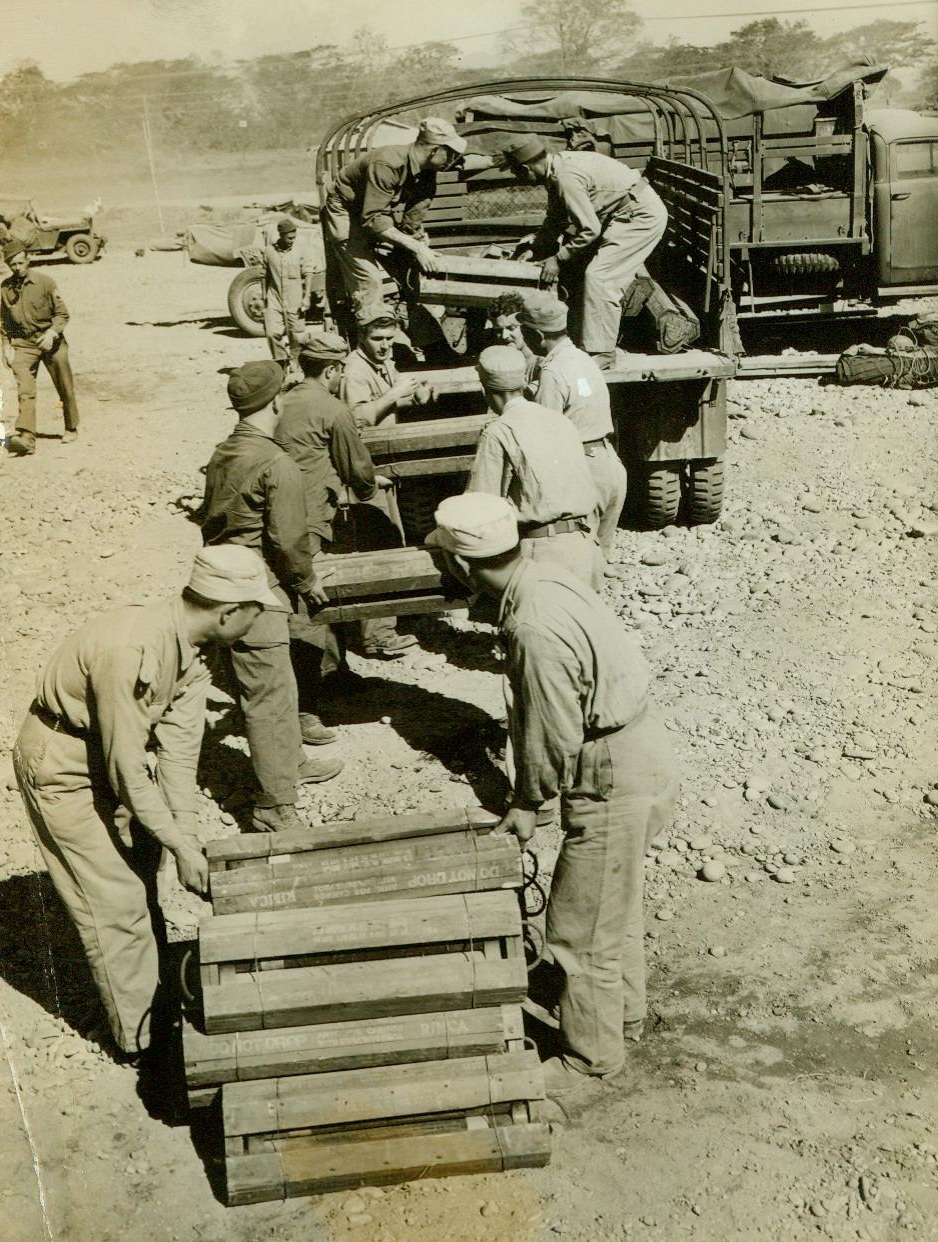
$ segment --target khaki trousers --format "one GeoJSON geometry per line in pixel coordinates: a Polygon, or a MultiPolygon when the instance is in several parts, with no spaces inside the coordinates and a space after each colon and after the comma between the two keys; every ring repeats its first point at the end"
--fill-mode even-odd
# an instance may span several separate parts
{"type": "Polygon", "coordinates": [[[623,1023],[642,1019],[646,1012],[643,907],[643,859],[650,842],[670,824],[677,792],[677,766],[670,740],[660,719],[648,709],[629,726],[585,743],[581,751],[574,785],[561,796],[561,823],[565,835],[554,873],[546,916],[546,947],[565,977],[560,996],[560,1028],[564,1062],[581,1073],[604,1076],[617,1072],[624,1062],[623,1023]]]}
{"type": "Polygon", "coordinates": [[[585,448],[588,465],[600,498],[599,521],[597,537],[606,562],[611,558],[615,545],[615,535],[626,497],[628,481],[626,469],[612,445],[607,439],[601,443],[585,448]]]}
{"type": "Polygon", "coordinates": [[[639,268],[661,239],[666,229],[668,219],[666,207],[650,186],[637,194],[632,217],[628,220],[611,220],[604,228],[594,253],[583,273],[581,294],[579,300],[579,344],[589,353],[606,353],[615,349],[619,334],[622,296],[632,283],[639,268]]]}
{"type": "Polygon", "coordinates": [[[252,764],[257,785],[256,805],[260,807],[295,804],[299,762],[303,752],[299,718],[298,691],[291,660],[288,613],[270,610],[261,613],[246,635],[227,652],[230,668],[237,683],[252,764]]]}
{"type": "Polygon", "coordinates": [[[152,1012],[160,984],[160,952],[166,936],[156,897],[156,875],[162,847],[138,825],[133,825],[130,845],[114,828],[116,801],[93,741],[54,731],[31,714],[21,728],[13,753],[14,769],[34,833],[51,880],[77,930],[116,1042],[123,1051],[134,1052],[149,1047],[152,1012]]]}
{"type": "Polygon", "coordinates": [[[43,353],[34,342],[20,339],[13,341],[14,357],[12,367],[18,390],[18,413],[16,421],[16,430],[36,434],[36,408],[37,378],[40,362],[44,365],[50,376],[61,402],[66,430],[78,430],[79,418],[73,376],[69,360],[68,347],[64,338],[60,337],[49,352],[43,353]]]}

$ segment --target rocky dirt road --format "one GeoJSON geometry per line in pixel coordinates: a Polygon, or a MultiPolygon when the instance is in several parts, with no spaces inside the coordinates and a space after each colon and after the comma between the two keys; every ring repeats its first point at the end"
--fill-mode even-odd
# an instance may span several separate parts
{"type": "MultiPolygon", "coordinates": [[[[303,1238],[333,1242],[604,1242],[615,1239],[710,1242],[938,1239],[936,805],[934,677],[938,652],[936,396],[819,387],[814,380],[754,381],[732,386],[729,503],[715,528],[622,533],[605,590],[626,623],[639,629],[657,677],[655,693],[684,763],[684,790],[674,831],[648,857],[647,935],[652,1011],[648,1036],[623,1072],[557,1133],[549,1169],[433,1182],[231,1210],[216,1198],[219,1164],[209,1133],[155,1121],[137,1095],[134,1074],[107,1061],[94,1044],[98,1017],[79,950],[38,863],[7,759],[37,669],[55,642],[90,614],[119,601],[162,596],[180,585],[199,539],[179,500],[200,492],[199,468],[230,425],[219,368],[264,355],[263,343],[233,336],[222,314],[229,272],[188,266],[182,256],[115,249],[93,267],[55,269],[74,321],[69,333],[83,417],[80,441],[64,447],[48,381],[42,380],[39,453],[32,459],[0,459],[3,518],[0,842],[0,1215],[4,1242],[254,1242],[303,1238]]],[[[393,667],[357,660],[355,668],[379,679],[365,701],[329,706],[347,762],[343,775],[310,799],[310,815],[322,819],[474,801],[496,788],[481,741],[503,709],[489,635],[437,620],[420,620],[418,653],[393,667]]],[[[246,756],[218,702],[205,748],[204,835],[228,832],[246,781],[246,756]]],[[[176,892],[169,899],[176,936],[190,934],[197,911],[176,892]]],[[[548,833],[540,844],[548,868],[557,844],[548,833]]]]}

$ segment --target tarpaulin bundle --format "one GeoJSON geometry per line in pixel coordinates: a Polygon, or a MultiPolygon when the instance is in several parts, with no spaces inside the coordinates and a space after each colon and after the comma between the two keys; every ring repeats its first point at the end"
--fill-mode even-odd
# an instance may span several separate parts
{"type": "Polygon", "coordinates": [[[847,385],[860,384],[899,389],[914,389],[938,386],[938,347],[923,346],[917,348],[876,352],[848,351],[841,355],[836,366],[836,376],[838,384],[847,385]]]}

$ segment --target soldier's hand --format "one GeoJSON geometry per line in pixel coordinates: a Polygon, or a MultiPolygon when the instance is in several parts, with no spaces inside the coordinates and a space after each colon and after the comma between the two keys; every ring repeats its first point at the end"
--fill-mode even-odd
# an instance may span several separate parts
{"type": "Polygon", "coordinates": [[[324,588],[323,581],[332,576],[333,570],[318,569],[314,574],[311,586],[305,594],[308,604],[313,608],[324,605],[329,602],[329,598],[324,588]]]}
{"type": "Polygon", "coordinates": [[[559,279],[559,263],[555,255],[544,260],[541,266],[540,279],[541,286],[551,286],[557,283],[559,279]]]}
{"type": "Polygon", "coordinates": [[[414,252],[417,263],[423,272],[428,273],[432,273],[438,271],[440,266],[439,259],[430,246],[420,243],[414,252]]]}
{"type": "Polygon", "coordinates": [[[15,360],[13,346],[4,343],[2,351],[3,361],[7,368],[12,369],[15,360]]]}
{"type": "Polygon", "coordinates": [[[209,881],[209,871],[207,859],[200,849],[187,845],[180,848],[175,854],[177,873],[180,883],[190,891],[202,895],[207,894],[209,881]]]}
{"type": "Polygon", "coordinates": [[[44,353],[49,351],[55,343],[56,337],[54,330],[50,328],[45,331],[38,339],[38,345],[40,350],[44,353]]]}
{"type": "Polygon", "coordinates": [[[413,398],[415,395],[420,384],[419,378],[412,374],[406,374],[400,376],[391,391],[397,401],[413,398]]]}
{"type": "Polygon", "coordinates": [[[429,404],[432,400],[434,396],[434,391],[426,382],[419,382],[414,390],[413,397],[414,403],[421,406],[429,404]]]}
{"type": "Polygon", "coordinates": [[[535,834],[537,814],[536,810],[528,810],[517,807],[511,807],[493,831],[497,833],[509,833],[515,835],[521,845],[525,845],[535,834]]]}
{"type": "Polygon", "coordinates": [[[376,474],[374,479],[376,487],[381,490],[391,490],[394,486],[394,481],[390,478],[384,475],[376,474]]]}

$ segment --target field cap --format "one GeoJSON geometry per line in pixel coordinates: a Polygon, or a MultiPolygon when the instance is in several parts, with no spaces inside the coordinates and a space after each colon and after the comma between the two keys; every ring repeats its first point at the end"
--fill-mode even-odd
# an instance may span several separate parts
{"type": "Polygon", "coordinates": [[[5,259],[8,260],[18,254],[27,252],[27,246],[22,240],[13,238],[5,242],[3,246],[3,254],[5,259]]]}
{"type": "Polygon", "coordinates": [[[232,544],[222,544],[203,548],[196,556],[188,584],[190,589],[206,599],[222,603],[236,603],[255,602],[267,608],[283,609],[283,604],[269,589],[266,568],[260,555],[248,547],[232,544]]]}
{"type": "Polygon", "coordinates": [[[515,346],[493,345],[483,350],[479,356],[476,368],[482,384],[485,388],[496,391],[513,391],[524,388],[526,377],[526,362],[523,354],[515,346]]]}
{"type": "Polygon", "coordinates": [[[282,237],[289,235],[297,231],[297,224],[291,217],[282,217],[277,224],[278,233],[282,237]]]}
{"type": "Polygon", "coordinates": [[[518,165],[528,164],[546,155],[547,150],[543,142],[536,135],[527,135],[510,141],[501,149],[505,158],[512,163],[518,165]]]}
{"type": "Polygon", "coordinates": [[[524,307],[519,317],[519,322],[543,332],[552,333],[564,332],[567,326],[568,306],[555,296],[545,291],[534,291],[524,297],[524,307]]]}
{"type": "Polygon", "coordinates": [[[470,492],[444,499],[436,510],[435,516],[436,528],[426,539],[427,545],[440,547],[454,555],[469,559],[475,559],[495,557],[515,547],[519,541],[517,511],[507,499],[482,492],[470,492]]]}
{"type": "Polygon", "coordinates": [[[280,363],[272,360],[266,360],[248,363],[234,370],[228,378],[227,392],[230,403],[240,417],[245,417],[268,406],[280,392],[283,382],[284,374],[280,363]]]}
{"type": "Polygon", "coordinates": [[[338,334],[325,331],[310,332],[299,351],[299,357],[317,361],[343,361],[349,353],[348,343],[338,334]]]}
{"type": "Polygon", "coordinates": [[[434,146],[445,145],[459,154],[465,154],[467,147],[467,140],[458,135],[453,125],[441,118],[435,117],[427,117],[420,122],[418,133],[418,140],[434,146]]]}
{"type": "Polygon", "coordinates": [[[397,317],[395,311],[388,303],[377,300],[365,300],[355,306],[355,319],[358,327],[363,328],[379,322],[385,322],[397,325],[397,317]]]}

